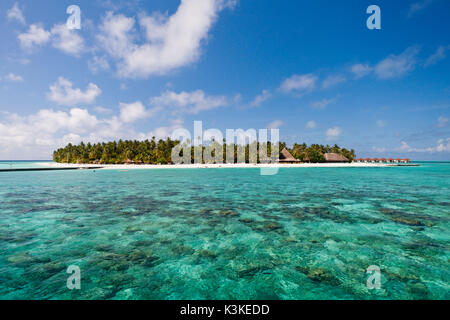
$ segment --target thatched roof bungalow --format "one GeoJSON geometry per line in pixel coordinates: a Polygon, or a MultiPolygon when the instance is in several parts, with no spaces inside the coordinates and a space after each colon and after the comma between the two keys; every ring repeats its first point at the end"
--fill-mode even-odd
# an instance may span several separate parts
{"type": "Polygon", "coordinates": [[[325,160],[325,162],[334,163],[349,162],[349,159],[348,159],[344,156],[340,154],[334,153],[326,153],[324,154],[325,160]]]}
{"type": "Polygon", "coordinates": [[[296,163],[301,162],[301,161],[293,157],[291,153],[285,148],[284,147],[280,154],[279,162],[282,163],[296,163]]]}

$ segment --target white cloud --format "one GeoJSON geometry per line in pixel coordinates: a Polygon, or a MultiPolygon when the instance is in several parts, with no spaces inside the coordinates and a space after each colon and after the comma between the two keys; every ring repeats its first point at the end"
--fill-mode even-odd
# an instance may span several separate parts
{"type": "Polygon", "coordinates": [[[322,83],[322,87],[325,89],[335,86],[346,81],[346,79],[344,76],[340,75],[329,75],[322,83]]]}
{"type": "Polygon", "coordinates": [[[377,120],[376,122],[377,126],[381,128],[386,126],[386,122],[383,120],[377,120]]]}
{"type": "Polygon", "coordinates": [[[407,142],[403,141],[401,141],[401,146],[395,150],[398,150],[396,151],[411,152],[430,152],[432,151],[431,148],[421,148],[423,149],[417,148],[413,148],[410,146],[409,146],[407,142]]]}
{"type": "Polygon", "coordinates": [[[7,16],[8,20],[15,20],[23,24],[24,26],[26,23],[26,22],[22,12],[18,5],[18,3],[14,3],[13,7],[8,10],[7,12],[7,16]]]}
{"type": "Polygon", "coordinates": [[[172,119],[171,122],[170,120],[171,124],[170,126],[159,127],[155,129],[144,135],[141,135],[140,139],[142,140],[147,139],[151,139],[152,137],[156,137],[156,139],[163,139],[171,136],[175,129],[182,128],[183,123],[183,119],[172,119]]]}
{"type": "Polygon", "coordinates": [[[145,78],[151,75],[160,75],[197,61],[201,53],[201,47],[217,17],[219,11],[229,5],[230,1],[214,0],[182,0],[176,12],[171,16],[157,12],[149,16],[141,14],[138,22],[141,30],[145,32],[144,39],[138,45],[138,35],[134,27],[136,22],[134,18],[130,18],[120,14],[107,13],[103,20],[98,37],[99,42],[110,55],[118,61],[118,74],[124,77],[140,77],[145,78]]]}
{"type": "Polygon", "coordinates": [[[316,128],[317,124],[315,121],[311,120],[312,121],[308,121],[306,125],[307,130],[308,129],[312,129],[316,128]]]}
{"type": "Polygon", "coordinates": [[[24,33],[18,35],[18,38],[22,47],[29,50],[33,49],[36,47],[41,46],[45,44],[50,41],[51,33],[47,31],[40,25],[36,24],[33,24],[29,26],[28,32],[24,33]]]}
{"type": "Polygon", "coordinates": [[[101,71],[109,70],[110,66],[107,60],[103,55],[103,57],[99,57],[95,55],[94,55],[92,59],[88,61],[88,67],[91,72],[95,74],[101,71]]]}
{"type": "Polygon", "coordinates": [[[105,108],[101,106],[97,106],[93,108],[95,109],[94,110],[98,113],[104,114],[108,114],[112,112],[112,110],[107,108],[105,108]]]}
{"type": "Polygon", "coordinates": [[[71,30],[67,28],[65,24],[55,24],[50,31],[44,29],[41,24],[31,24],[27,32],[19,34],[18,37],[20,43],[23,48],[31,51],[37,47],[43,46],[51,41],[54,48],[55,48],[63,52],[77,57],[86,50],[84,40],[77,30],[71,30]]]}
{"type": "Polygon", "coordinates": [[[412,17],[414,14],[423,10],[429,6],[429,5],[435,1],[436,0],[422,0],[413,3],[410,5],[408,13],[408,17],[412,17]]]}
{"type": "Polygon", "coordinates": [[[94,116],[90,115],[88,111],[84,109],[73,108],[68,112],[55,111],[50,109],[44,109],[26,117],[21,117],[15,114],[11,115],[4,121],[0,121],[0,158],[5,159],[25,158],[32,159],[49,159],[51,155],[51,150],[72,141],[67,141],[83,135],[88,134],[101,126],[101,122],[94,116]]]}
{"type": "Polygon", "coordinates": [[[15,73],[10,73],[3,78],[6,80],[12,82],[23,82],[23,80],[24,80],[22,76],[14,74],[15,73]]]}
{"type": "MultiPolygon", "coordinates": [[[[79,108],[73,108],[68,111],[59,111],[51,109],[42,109],[33,114],[23,117],[16,114],[4,113],[0,119],[0,159],[50,159],[52,151],[69,143],[76,144],[82,141],[94,143],[122,139],[135,139],[139,140],[150,139],[154,136],[164,138],[170,135],[174,129],[179,128],[183,123],[183,119],[172,119],[167,127],[160,127],[153,130],[148,133],[135,131],[131,123],[124,122],[120,116],[113,115],[106,118],[100,118],[94,115],[90,114],[88,110],[79,108]]],[[[152,110],[147,110],[147,115],[151,114],[152,110]]]]}
{"type": "Polygon", "coordinates": [[[267,129],[278,129],[282,126],[284,125],[283,121],[279,120],[275,120],[273,121],[267,125],[267,129]]]}
{"type": "Polygon", "coordinates": [[[84,92],[78,88],[73,88],[73,84],[68,80],[62,77],[59,77],[57,82],[50,86],[50,92],[46,93],[49,100],[55,102],[60,105],[67,106],[73,106],[84,103],[89,104],[93,103],[97,97],[101,94],[101,89],[96,85],[90,82],[84,92]]]}
{"type": "Polygon", "coordinates": [[[151,110],[147,110],[142,103],[142,102],[138,101],[133,103],[128,104],[124,103],[120,103],[120,120],[126,123],[132,123],[138,120],[141,120],[150,117],[156,113],[160,110],[160,108],[156,108],[151,110]]]}
{"type": "Polygon", "coordinates": [[[332,128],[329,128],[326,132],[327,139],[330,140],[337,139],[342,133],[342,129],[340,127],[336,126],[332,128]]]}
{"type": "Polygon", "coordinates": [[[427,153],[446,152],[450,152],[450,138],[445,139],[447,140],[442,139],[438,140],[437,145],[432,147],[418,148],[413,147],[409,146],[407,142],[403,141],[401,141],[401,146],[394,151],[397,151],[411,153],[427,153]]]}
{"type": "Polygon", "coordinates": [[[132,35],[129,34],[134,27],[135,21],[133,18],[128,18],[121,14],[115,15],[109,11],[103,20],[98,37],[99,42],[110,55],[115,58],[122,58],[129,54],[129,51],[132,47],[132,35]]]}
{"type": "Polygon", "coordinates": [[[77,30],[71,30],[67,28],[66,24],[57,24],[51,29],[52,41],[52,46],[66,53],[71,55],[78,56],[85,50],[84,43],[84,39],[79,35],[77,30]]]}
{"type": "Polygon", "coordinates": [[[310,103],[311,107],[318,109],[323,109],[327,107],[329,105],[336,102],[337,99],[336,98],[332,98],[326,99],[326,98],[324,99],[310,103]]]}
{"type": "Polygon", "coordinates": [[[302,75],[294,75],[287,79],[283,81],[280,87],[281,90],[287,93],[294,92],[299,94],[303,94],[311,91],[315,88],[318,77],[312,74],[306,74],[302,75]]]}
{"type": "Polygon", "coordinates": [[[254,99],[249,105],[251,106],[249,107],[255,107],[259,106],[266,101],[271,98],[271,93],[267,90],[263,90],[261,94],[257,95],[254,99]]]}
{"type": "Polygon", "coordinates": [[[369,65],[368,64],[364,64],[358,63],[360,64],[355,64],[351,67],[351,71],[355,76],[358,79],[368,75],[372,72],[373,68],[369,65]]]}
{"type": "Polygon", "coordinates": [[[433,65],[446,58],[446,54],[447,52],[450,48],[450,46],[439,46],[436,51],[436,52],[429,56],[425,62],[424,65],[426,67],[433,65]]]}
{"type": "Polygon", "coordinates": [[[440,139],[438,142],[438,144],[435,149],[436,149],[437,152],[450,152],[450,138],[447,138],[445,142],[444,139],[440,139]]]}
{"type": "Polygon", "coordinates": [[[375,67],[375,73],[379,79],[384,79],[397,78],[402,76],[413,70],[417,62],[416,57],[419,50],[415,47],[410,47],[403,52],[399,55],[391,55],[377,64],[375,67]]]}
{"type": "Polygon", "coordinates": [[[226,97],[222,96],[208,96],[201,90],[198,90],[190,92],[182,92],[178,93],[171,91],[166,91],[160,96],[150,99],[151,104],[157,106],[170,108],[177,112],[196,114],[200,112],[226,106],[227,105],[227,101],[226,97]]]}
{"type": "Polygon", "coordinates": [[[438,119],[438,127],[441,128],[447,126],[447,124],[449,121],[449,119],[443,116],[440,116],[438,119]]]}

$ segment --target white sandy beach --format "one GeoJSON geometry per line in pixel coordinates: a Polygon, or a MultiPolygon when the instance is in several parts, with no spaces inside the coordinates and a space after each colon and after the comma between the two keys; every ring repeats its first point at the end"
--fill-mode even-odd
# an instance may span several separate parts
{"type": "Polygon", "coordinates": [[[350,168],[373,167],[388,167],[393,165],[377,163],[313,163],[291,164],[249,164],[245,163],[225,164],[184,164],[162,165],[145,165],[129,164],[107,165],[85,164],[76,164],[56,163],[52,162],[44,163],[35,163],[41,166],[58,168],[71,167],[81,168],[98,167],[103,170],[119,170],[152,169],[188,169],[209,168],[213,169],[222,168],[320,168],[350,168]]]}

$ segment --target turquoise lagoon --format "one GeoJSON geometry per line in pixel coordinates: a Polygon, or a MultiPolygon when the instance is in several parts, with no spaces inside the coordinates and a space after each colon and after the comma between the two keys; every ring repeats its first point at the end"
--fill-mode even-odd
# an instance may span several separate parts
{"type": "Polygon", "coordinates": [[[50,160],[46,161],[0,161],[0,169],[13,169],[34,168],[41,168],[46,166],[43,166],[43,163],[49,163],[52,161],[50,160]]]}
{"type": "Polygon", "coordinates": [[[203,169],[62,171],[0,173],[0,299],[449,299],[450,259],[450,163],[421,163],[421,167],[363,168],[282,168],[276,176],[261,176],[258,169],[203,169]],[[70,291],[66,288],[67,268],[71,264],[81,268],[81,290],[70,291]],[[381,268],[381,289],[368,290],[366,268],[375,264],[381,268]]]}

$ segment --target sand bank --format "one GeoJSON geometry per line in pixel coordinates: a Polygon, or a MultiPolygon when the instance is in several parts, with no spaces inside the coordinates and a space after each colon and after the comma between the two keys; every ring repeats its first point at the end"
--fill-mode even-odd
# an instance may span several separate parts
{"type": "Polygon", "coordinates": [[[374,163],[315,163],[293,164],[246,164],[242,163],[232,164],[185,164],[163,165],[145,165],[129,164],[107,165],[79,164],[51,163],[35,163],[38,165],[49,167],[56,167],[60,168],[65,167],[75,167],[80,168],[99,167],[103,170],[108,170],[153,169],[185,169],[208,168],[278,168],[345,168],[379,167],[390,167],[386,164],[374,163]]]}

